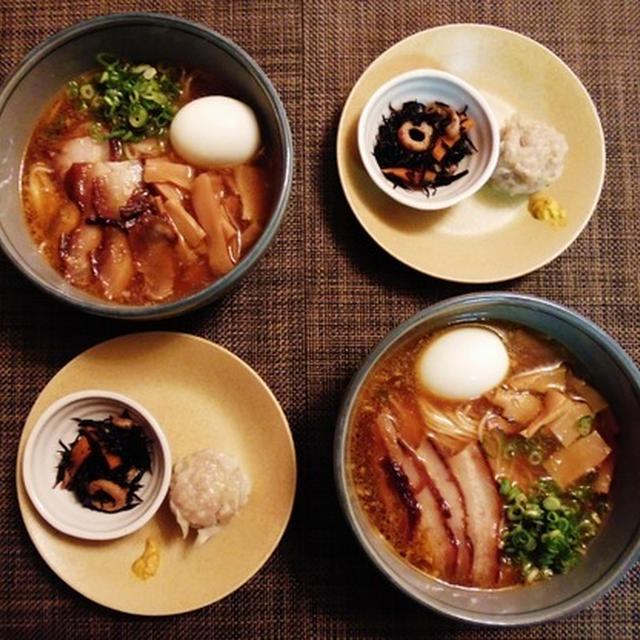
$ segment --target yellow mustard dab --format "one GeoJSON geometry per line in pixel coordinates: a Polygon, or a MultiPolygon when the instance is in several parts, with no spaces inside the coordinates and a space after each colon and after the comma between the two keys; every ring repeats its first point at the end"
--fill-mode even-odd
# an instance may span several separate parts
{"type": "Polygon", "coordinates": [[[159,548],[155,539],[150,537],[145,542],[145,548],[142,554],[132,565],[132,570],[137,577],[144,580],[154,576],[158,570],[160,557],[159,548]]]}
{"type": "Polygon", "coordinates": [[[528,209],[532,216],[538,220],[550,222],[553,226],[562,226],[566,224],[566,211],[555,199],[550,196],[541,194],[534,194],[529,197],[528,209]]]}

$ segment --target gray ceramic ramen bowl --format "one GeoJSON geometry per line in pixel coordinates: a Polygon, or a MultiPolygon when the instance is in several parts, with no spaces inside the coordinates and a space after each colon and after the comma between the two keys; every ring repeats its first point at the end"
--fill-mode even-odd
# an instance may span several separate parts
{"type": "Polygon", "coordinates": [[[339,414],[335,438],[334,469],[339,498],[348,521],[359,542],[375,565],[393,584],[420,603],[450,617],[486,625],[507,626],[539,623],[573,613],[587,606],[614,586],[634,564],[640,555],[640,510],[637,498],[637,488],[640,483],[640,373],[630,358],[613,339],[587,319],[555,303],[527,296],[503,293],[484,293],[457,297],[437,304],[422,311],[390,333],[371,353],[354,377],[348,389],[339,414]],[[575,358],[576,372],[591,382],[607,397],[621,427],[619,436],[620,448],[611,494],[613,509],[603,529],[593,541],[587,554],[575,568],[567,574],[531,586],[486,590],[454,586],[429,577],[408,565],[370,524],[355,495],[348,471],[347,448],[351,423],[358,396],[373,367],[384,356],[404,341],[450,325],[470,321],[505,321],[531,328],[553,338],[567,348],[575,358]]]}
{"type": "Polygon", "coordinates": [[[105,16],[78,24],[58,33],[31,51],[7,80],[0,91],[0,245],[11,260],[31,281],[58,299],[93,314],[126,319],[155,319],[178,315],[207,303],[222,295],[240,281],[262,256],[273,240],[283,218],[292,183],[293,158],[292,135],[284,108],[276,91],[263,71],[242,49],[216,32],[197,24],[167,15],[144,13],[130,13],[105,16]],[[104,51],[115,52],[120,56],[135,60],[160,60],[172,63],[183,63],[209,71],[230,87],[236,97],[251,105],[258,115],[262,135],[274,158],[274,183],[276,187],[269,221],[257,242],[232,271],[202,290],[177,301],[147,306],[128,306],[99,299],[74,287],[52,268],[38,252],[25,223],[20,197],[21,163],[24,151],[37,120],[53,97],[71,79],[95,66],[96,55],[104,51]]]}

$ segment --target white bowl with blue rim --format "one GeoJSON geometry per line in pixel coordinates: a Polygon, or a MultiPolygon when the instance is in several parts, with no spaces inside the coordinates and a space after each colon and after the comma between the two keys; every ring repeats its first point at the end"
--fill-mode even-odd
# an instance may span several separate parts
{"type": "Polygon", "coordinates": [[[359,118],[357,136],[360,157],[369,177],[377,187],[394,200],[408,207],[421,210],[438,210],[450,207],[471,196],[487,183],[495,168],[499,154],[499,129],[496,118],[488,102],[479,91],[467,82],[450,73],[434,69],[416,69],[401,74],[386,82],[373,93],[366,103],[359,118]],[[445,186],[438,187],[435,192],[418,189],[409,189],[398,186],[385,177],[373,153],[379,130],[384,118],[389,116],[392,108],[397,110],[407,101],[417,101],[425,105],[435,101],[445,103],[457,111],[466,108],[466,112],[475,122],[468,135],[476,150],[460,163],[457,171],[467,171],[466,175],[445,186]]]}
{"type": "Polygon", "coordinates": [[[24,450],[22,471],[25,488],[33,505],[42,518],[60,532],[75,537],[90,540],[109,540],[125,536],[141,528],[151,520],[162,504],[168,491],[171,477],[171,455],[168,442],[156,418],[140,403],[120,393],[93,389],[73,393],[58,399],[43,412],[30,433],[24,450]],[[56,481],[57,469],[61,459],[62,443],[68,446],[78,435],[78,419],[101,420],[122,414],[124,409],[136,423],[142,427],[144,435],[148,438],[151,455],[151,469],[141,477],[141,487],[135,492],[141,501],[127,510],[113,512],[97,511],[82,505],[72,491],[62,489],[56,481]]]}

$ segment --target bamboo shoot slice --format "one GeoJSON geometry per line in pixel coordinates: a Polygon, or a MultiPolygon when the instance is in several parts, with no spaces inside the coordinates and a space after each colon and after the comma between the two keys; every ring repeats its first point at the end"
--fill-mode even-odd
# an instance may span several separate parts
{"type": "Polygon", "coordinates": [[[611,453],[611,449],[605,442],[596,430],[588,435],[577,440],[568,447],[560,449],[552,454],[542,465],[553,479],[561,488],[566,489],[577,480],[588,472],[598,467],[607,457],[611,453]]]}

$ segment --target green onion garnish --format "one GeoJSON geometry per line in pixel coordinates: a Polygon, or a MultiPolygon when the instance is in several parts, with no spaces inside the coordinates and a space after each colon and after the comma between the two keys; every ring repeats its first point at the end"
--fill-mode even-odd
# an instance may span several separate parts
{"type": "Polygon", "coordinates": [[[537,449],[530,451],[528,458],[529,463],[536,466],[542,463],[543,459],[543,455],[541,451],[537,449]]]}
{"type": "Polygon", "coordinates": [[[590,434],[593,428],[593,416],[589,415],[585,415],[579,419],[577,423],[577,427],[578,431],[581,436],[585,436],[590,434]]]}
{"type": "Polygon", "coordinates": [[[70,81],[67,89],[69,97],[75,101],[77,109],[89,109],[102,127],[92,127],[92,137],[102,140],[111,138],[134,142],[150,137],[155,137],[164,135],[177,110],[177,100],[181,91],[177,80],[178,74],[176,70],[166,66],[155,67],[149,64],[141,64],[135,65],[112,54],[104,52],[97,55],[97,61],[101,69],[79,85],[77,81],[70,81]]]}
{"type": "Polygon", "coordinates": [[[553,495],[549,495],[543,500],[542,505],[545,510],[552,512],[557,511],[562,505],[561,501],[557,496],[553,495]]]}
{"type": "Polygon", "coordinates": [[[505,555],[518,565],[526,582],[532,582],[550,577],[555,574],[564,573],[574,566],[585,551],[587,542],[595,536],[601,521],[595,509],[587,513],[582,505],[574,506],[576,496],[588,497],[592,493],[589,485],[581,485],[564,494],[554,483],[542,478],[527,495],[505,477],[499,481],[499,491],[505,500],[505,524],[501,534],[502,548],[505,555]]]}
{"type": "Polygon", "coordinates": [[[523,516],[524,512],[521,506],[515,504],[508,507],[506,511],[507,518],[511,521],[516,522],[521,520],[523,516]]]}

